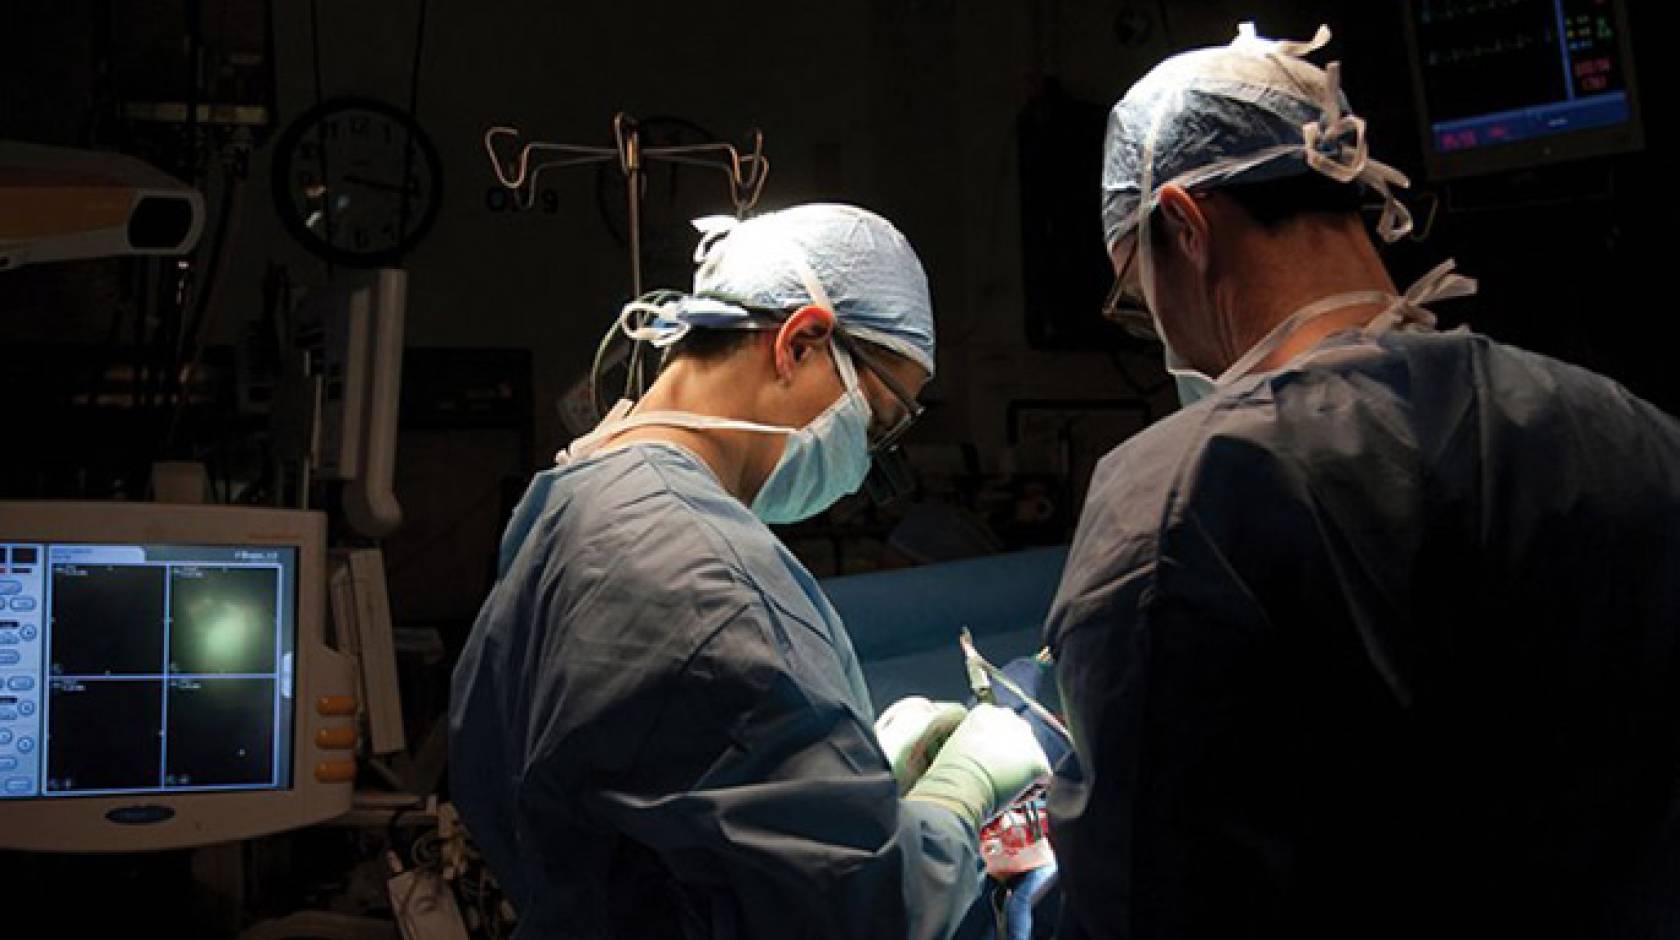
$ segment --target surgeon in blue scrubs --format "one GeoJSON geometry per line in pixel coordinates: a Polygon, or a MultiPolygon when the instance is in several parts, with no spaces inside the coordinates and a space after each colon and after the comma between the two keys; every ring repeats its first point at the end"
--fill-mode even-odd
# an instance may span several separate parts
{"type": "Polygon", "coordinates": [[[620,324],[632,338],[667,350],[661,375],[637,403],[621,402],[595,431],[575,441],[533,482],[504,535],[501,571],[454,673],[450,722],[451,795],[519,913],[519,937],[948,938],[981,893],[977,830],[1049,768],[1028,724],[1006,709],[910,701],[883,714],[880,738],[850,639],[816,582],[765,525],[810,517],[861,486],[875,453],[892,443],[919,411],[914,398],[934,371],[934,328],[925,275],[907,240],[882,217],[854,207],[822,204],[797,207],[743,221],[706,219],[693,292],[653,294],[627,306],[620,324]]]}
{"type": "MultiPolygon", "coordinates": [[[[1462,330],[1438,331],[1427,305],[1475,290],[1445,263],[1407,291],[1397,290],[1360,216],[1362,201],[1383,206],[1375,232],[1391,242],[1411,228],[1395,193],[1406,177],[1369,156],[1364,121],[1352,113],[1335,64],[1322,69],[1305,58],[1330,41],[1272,42],[1245,25],[1234,42],[1169,58],[1133,86],[1111,112],[1104,157],[1102,220],[1118,278],[1108,312],[1161,338],[1184,408],[1109,453],[1095,474],[1047,630],[1079,761],[1059,766],[1048,807],[1066,897],[1064,937],[1680,937],[1680,424],[1605,377],[1462,330]]],[[[1627,311],[1579,311],[1581,329],[1632,329],[1627,311]]]]}

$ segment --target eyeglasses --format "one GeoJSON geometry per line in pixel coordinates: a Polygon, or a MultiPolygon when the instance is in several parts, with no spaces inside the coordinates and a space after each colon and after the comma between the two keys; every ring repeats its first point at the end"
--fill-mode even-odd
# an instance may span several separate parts
{"type": "Polygon", "coordinates": [[[1145,339],[1156,339],[1157,335],[1153,319],[1138,282],[1129,276],[1138,259],[1139,239],[1134,236],[1131,247],[1101,308],[1102,317],[1120,326],[1132,335],[1145,339]]]}
{"type": "Polygon", "coordinates": [[[860,343],[842,330],[836,329],[834,335],[837,341],[855,361],[869,371],[889,391],[902,407],[902,413],[892,426],[881,434],[872,436],[870,443],[870,453],[872,457],[888,451],[895,446],[922,415],[925,409],[915,399],[872,354],[866,353],[860,343]]]}

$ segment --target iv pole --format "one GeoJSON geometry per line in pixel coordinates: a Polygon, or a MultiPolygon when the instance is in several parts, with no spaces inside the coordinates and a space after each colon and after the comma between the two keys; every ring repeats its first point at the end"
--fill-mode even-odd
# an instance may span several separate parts
{"type": "MultiPolygon", "coordinates": [[[[617,161],[627,188],[631,297],[643,295],[641,247],[641,186],[645,177],[645,162],[656,161],[714,169],[728,176],[731,200],[738,218],[744,217],[757,204],[767,179],[770,164],[763,152],[763,133],[757,129],[751,130],[752,150],[744,155],[731,144],[717,143],[643,147],[637,121],[622,111],[613,117],[614,147],[603,147],[539,141],[529,142],[519,149],[516,159],[505,161],[498,151],[498,142],[505,138],[519,139],[519,129],[507,126],[493,126],[486,131],[483,142],[499,184],[514,193],[516,206],[526,211],[536,203],[538,177],[547,170],[617,161]],[[533,166],[533,154],[553,154],[552,158],[539,158],[533,166]]],[[[623,357],[622,348],[610,350],[613,333],[609,332],[598,348],[591,374],[591,399],[598,416],[605,411],[595,380],[601,371],[623,357]]],[[[645,389],[643,352],[639,343],[632,345],[628,370],[639,396],[645,389]]]]}

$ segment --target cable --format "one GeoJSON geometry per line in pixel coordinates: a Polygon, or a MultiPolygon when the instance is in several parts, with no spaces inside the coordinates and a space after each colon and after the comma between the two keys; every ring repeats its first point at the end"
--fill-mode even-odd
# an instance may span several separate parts
{"type": "Polygon", "coordinates": [[[414,118],[417,114],[418,96],[429,0],[420,0],[413,54],[412,58],[409,103],[409,115],[414,118]]]}
{"type": "MultiPolygon", "coordinates": [[[[600,393],[603,378],[607,368],[606,361],[614,339],[623,334],[622,315],[610,324],[597,347],[589,374],[589,388],[592,404],[598,420],[604,417],[608,409],[600,393]]],[[[636,367],[646,368],[641,357],[642,345],[640,341],[625,337],[632,345],[633,354],[628,366],[624,394],[624,398],[639,399],[645,391],[645,374],[638,388],[636,382],[636,367]],[[635,395],[630,394],[633,388],[638,389],[635,395]]],[[[683,292],[669,289],[657,289],[645,293],[631,302],[656,306],[673,298],[684,296],[683,292]]],[[[636,328],[646,325],[647,312],[643,311],[638,314],[636,328]]]]}
{"type": "Polygon", "coordinates": [[[605,417],[607,410],[601,395],[601,386],[605,365],[605,360],[614,338],[619,331],[618,322],[615,320],[605,333],[597,347],[592,363],[589,379],[589,389],[592,403],[598,420],[605,417]]]}
{"type": "Polygon", "coordinates": [[[398,807],[393,813],[388,823],[387,832],[388,840],[394,838],[398,823],[404,815],[425,809],[429,804],[429,798],[423,797],[412,803],[398,807]]]}
{"type": "MultiPolygon", "coordinates": [[[[318,108],[324,100],[324,89],[319,20],[319,0],[310,0],[310,33],[314,78],[315,104],[318,108]]],[[[333,214],[330,203],[322,214],[325,241],[329,245],[333,244],[333,214]]],[[[327,162],[328,147],[319,146],[321,178],[323,184],[330,179],[327,162]]],[[[327,270],[329,281],[334,275],[336,265],[331,261],[327,261],[327,270]]]]}
{"type": "Polygon", "coordinates": [[[440,868],[442,859],[441,838],[435,830],[418,837],[413,844],[410,851],[410,857],[417,867],[432,868],[440,868]]]}
{"type": "Polygon", "coordinates": [[[216,235],[206,254],[207,260],[202,277],[198,279],[192,300],[192,326],[187,329],[183,323],[182,339],[191,332],[192,357],[184,369],[178,364],[184,352],[179,343],[173,367],[180,370],[172,377],[176,384],[176,402],[164,441],[165,452],[173,447],[179,425],[189,397],[191,383],[201,361],[205,346],[205,340],[217,309],[217,302],[231,242],[231,230],[236,223],[243,182],[230,162],[225,168],[224,192],[218,215],[216,235]]]}
{"type": "Polygon", "coordinates": [[[200,0],[186,0],[183,11],[187,28],[188,88],[185,119],[185,135],[187,179],[196,183],[200,180],[199,151],[197,138],[198,124],[198,109],[203,79],[202,59],[204,52],[203,29],[203,14],[200,0]]]}
{"type": "Polygon", "coordinates": [[[399,807],[393,813],[388,823],[386,833],[387,838],[386,843],[389,850],[394,852],[397,836],[397,825],[404,815],[424,809],[429,805],[429,800],[424,797],[413,803],[399,807]]]}
{"type": "Polygon", "coordinates": [[[318,0],[310,0],[310,29],[312,56],[315,100],[315,105],[320,105],[324,99],[324,88],[320,39],[318,0]]]}
{"type": "MultiPolygon", "coordinates": [[[[408,113],[411,127],[417,118],[418,95],[429,0],[420,0],[412,61],[408,113]]],[[[405,141],[404,160],[398,231],[399,245],[406,244],[412,187],[410,183],[413,171],[414,141],[410,130],[405,141]]]]}

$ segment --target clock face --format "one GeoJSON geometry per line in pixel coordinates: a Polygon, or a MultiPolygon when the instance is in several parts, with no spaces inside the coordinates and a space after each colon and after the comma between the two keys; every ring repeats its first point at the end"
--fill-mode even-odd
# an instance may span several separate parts
{"type": "Polygon", "coordinates": [[[440,203],[441,181],[437,152],[420,127],[407,114],[383,102],[358,98],[339,98],[325,101],[301,115],[277,141],[273,171],[275,205],[290,232],[315,253],[335,263],[365,267],[393,265],[420,240],[432,224],[440,203]]]}

